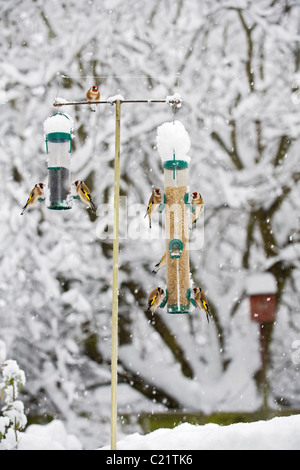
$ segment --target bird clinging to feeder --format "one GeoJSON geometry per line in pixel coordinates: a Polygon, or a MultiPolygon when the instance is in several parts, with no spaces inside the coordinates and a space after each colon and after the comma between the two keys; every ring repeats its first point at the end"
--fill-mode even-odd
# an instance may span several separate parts
{"type": "Polygon", "coordinates": [[[202,289],[198,287],[194,287],[196,288],[193,288],[194,294],[194,299],[197,307],[203,310],[206,314],[207,321],[209,322],[209,317],[212,317],[208,303],[207,299],[202,289]]]}
{"type": "Polygon", "coordinates": [[[160,305],[162,301],[162,296],[164,295],[164,291],[162,288],[158,287],[151,292],[148,298],[148,311],[151,311],[152,315],[160,305]]]}
{"type": "Polygon", "coordinates": [[[91,193],[88,187],[83,181],[77,180],[74,184],[76,188],[76,191],[78,195],[80,200],[85,204],[95,213],[96,213],[97,209],[92,199],[91,194],[91,193]]]}
{"type": "Polygon", "coordinates": [[[157,273],[160,269],[166,265],[166,254],[165,252],[159,262],[155,265],[155,267],[152,272],[153,274],[157,274],[157,273]]]}
{"type": "Polygon", "coordinates": [[[145,217],[146,218],[148,214],[149,220],[149,226],[151,229],[151,219],[153,214],[159,209],[159,205],[160,205],[162,201],[162,196],[161,191],[159,188],[155,188],[157,189],[154,189],[151,195],[149,200],[145,217]]]}
{"type": "MultiPolygon", "coordinates": [[[[92,85],[86,93],[86,100],[89,101],[100,101],[100,92],[97,85],[92,85]]],[[[96,111],[96,104],[94,103],[95,104],[90,104],[90,110],[94,112],[96,111]]]]}
{"type": "Polygon", "coordinates": [[[193,192],[192,195],[192,200],[191,204],[194,211],[192,215],[192,219],[191,226],[193,226],[196,222],[197,220],[200,216],[203,210],[204,204],[204,202],[202,196],[199,192],[193,192]]]}
{"type": "Polygon", "coordinates": [[[31,206],[35,205],[39,200],[44,198],[44,190],[45,184],[43,183],[37,183],[31,191],[26,203],[23,208],[21,214],[22,215],[23,215],[26,209],[31,206]]]}

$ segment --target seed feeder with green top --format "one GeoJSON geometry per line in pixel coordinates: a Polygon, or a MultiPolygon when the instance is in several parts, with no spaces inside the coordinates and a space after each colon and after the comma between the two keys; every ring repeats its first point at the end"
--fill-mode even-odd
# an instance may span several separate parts
{"type": "Polygon", "coordinates": [[[191,286],[190,275],[189,250],[189,213],[192,207],[189,203],[188,184],[188,168],[190,159],[187,155],[190,148],[190,140],[187,132],[182,124],[178,121],[164,123],[157,130],[157,148],[162,160],[164,171],[164,200],[165,222],[167,286],[167,312],[173,314],[190,313],[190,290],[191,286]]]}
{"type": "Polygon", "coordinates": [[[46,150],[48,158],[48,193],[47,195],[48,209],[57,210],[67,210],[72,208],[71,201],[71,183],[70,160],[72,148],[73,130],[73,120],[68,114],[56,113],[47,119],[44,123],[45,140],[46,144],[46,150]]]}

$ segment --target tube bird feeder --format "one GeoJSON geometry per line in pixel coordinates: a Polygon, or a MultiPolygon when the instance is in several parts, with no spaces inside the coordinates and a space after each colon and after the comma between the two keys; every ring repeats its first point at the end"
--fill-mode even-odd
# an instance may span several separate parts
{"type": "Polygon", "coordinates": [[[45,140],[46,144],[46,150],[48,158],[48,195],[47,199],[48,205],[48,209],[57,210],[64,210],[71,209],[70,198],[71,185],[70,158],[72,149],[73,129],[73,120],[68,114],[56,113],[47,119],[44,123],[45,140]]]}
{"type": "Polygon", "coordinates": [[[188,166],[190,158],[186,155],[190,148],[190,142],[189,137],[184,127],[178,120],[174,122],[166,123],[159,127],[157,131],[157,145],[158,151],[162,159],[164,171],[164,199],[165,221],[166,247],[166,261],[167,283],[166,293],[167,303],[167,312],[173,314],[190,313],[190,274],[189,251],[189,215],[190,205],[188,202],[188,166]]]}

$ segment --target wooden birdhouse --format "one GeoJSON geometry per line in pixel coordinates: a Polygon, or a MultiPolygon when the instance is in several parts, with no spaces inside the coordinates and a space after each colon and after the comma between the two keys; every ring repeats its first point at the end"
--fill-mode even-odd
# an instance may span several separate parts
{"type": "Polygon", "coordinates": [[[47,196],[48,208],[54,210],[62,210],[71,209],[70,199],[71,185],[70,160],[72,148],[73,128],[73,120],[68,114],[56,113],[47,119],[44,123],[45,140],[46,144],[46,150],[48,158],[48,194],[47,196]]]}
{"type": "Polygon", "coordinates": [[[250,277],[247,281],[247,292],[250,302],[250,312],[252,321],[260,323],[273,323],[276,319],[276,301],[277,285],[275,277],[270,273],[260,273],[250,277]]]}

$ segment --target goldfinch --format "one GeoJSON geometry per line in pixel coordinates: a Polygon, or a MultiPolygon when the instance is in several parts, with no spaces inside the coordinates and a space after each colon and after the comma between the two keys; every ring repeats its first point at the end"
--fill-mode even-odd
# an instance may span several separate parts
{"type": "MultiPolygon", "coordinates": [[[[86,93],[86,100],[89,101],[100,101],[100,92],[97,85],[93,85],[86,93]]],[[[91,111],[95,112],[96,110],[96,104],[90,104],[90,107],[91,111]]]]}
{"type": "Polygon", "coordinates": [[[152,315],[160,305],[162,301],[162,296],[164,295],[164,291],[162,288],[158,287],[151,292],[148,298],[148,311],[151,311],[152,315]]]}
{"type": "Polygon", "coordinates": [[[21,214],[22,215],[23,215],[26,209],[36,204],[37,203],[39,198],[43,198],[44,196],[44,190],[45,184],[43,183],[37,183],[31,191],[26,203],[23,208],[21,214]]]}
{"type": "Polygon", "coordinates": [[[155,267],[152,272],[153,274],[157,274],[157,273],[160,269],[166,265],[166,253],[164,253],[164,254],[159,262],[159,263],[156,264],[155,267]]]}
{"type": "Polygon", "coordinates": [[[145,215],[145,219],[146,218],[148,214],[149,220],[149,226],[151,229],[151,219],[153,214],[159,209],[159,205],[160,205],[162,201],[162,197],[161,190],[157,188],[155,189],[154,189],[151,195],[148,203],[147,210],[145,215]]]}
{"type": "Polygon", "coordinates": [[[192,195],[192,206],[194,210],[194,211],[192,214],[192,219],[191,226],[196,223],[196,221],[200,216],[203,210],[204,204],[203,198],[199,192],[193,192],[192,195]]]}
{"type": "Polygon", "coordinates": [[[96,207],[92,199],[89,188],[87,186],[83,181],[78,180],[73,184],[76,186],[76,190],[79,197],[81,201],[87,205],[95,214],[96,212],[96,207]]]}
{"type": "Polygon", "coordinates": [[[198,308],[203,310],[204,312],[205,310],[207,320],[209,323],[209,317],[212,317],[209,307],[207,299],[202,289],[198,287],[194,287],[196,288],[193,288],[194,294],[194,299],[196,304],[198,308]]]}

